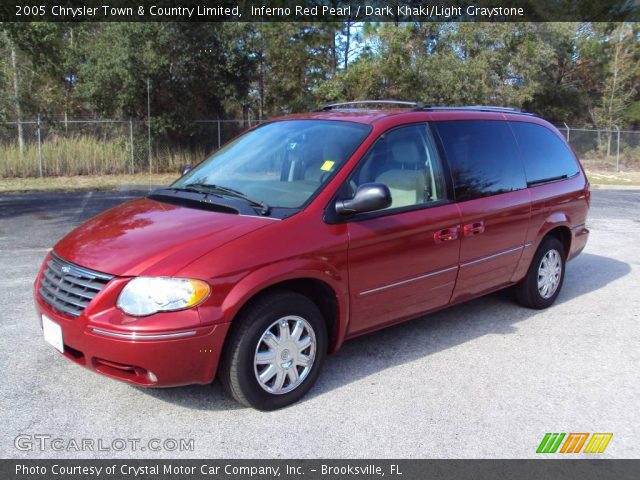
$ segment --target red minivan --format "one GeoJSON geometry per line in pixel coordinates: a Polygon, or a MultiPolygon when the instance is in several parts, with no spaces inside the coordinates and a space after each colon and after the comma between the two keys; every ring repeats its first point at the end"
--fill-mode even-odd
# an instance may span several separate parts
{"type": "Polygon", "coordinates": [[[266,411],[283,407],[301,398],[315,383],[326,355],[337,350],[345,340],[513,285],[518,301],[529,308],[546,308],[556,300],[563,282],[566,262],[584,249],[589,233],[585,226],[590,199],[589,184],[578,161],[556,128],[534,115],[500,107],[433,107],[407,102],[376,101],[333,104],[315,112],[270,120],[236,138],[171,185],[93,217],[57,243],[45,260],[35,282],[35,299],[45,339],[72,361],[101,374],[137,385],[153,387],[211,383],[217,373],[227,391],[242,404],[266,411]]]}

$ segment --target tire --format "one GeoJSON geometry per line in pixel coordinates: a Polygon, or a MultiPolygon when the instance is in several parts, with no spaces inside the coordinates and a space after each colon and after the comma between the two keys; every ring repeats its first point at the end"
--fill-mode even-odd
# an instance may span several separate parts
{"type": "Polygon", "coordinates": [[[555,237],[547,236],[542,241],[533,259],[526,275],[516,286],[515,291],[518,302],[523,306],[534,309],[544,309],[552,305],[556,299],[562,287],[565,275],[565,261],[566,257],[563,244],[555,237]],[[547,279],[547,288],[543,285],[539,286],[538,280],[544,275],[547,279]],[[543,271],[543,260],[545,261],[547,275],[543,271]]]}
{"type": "Polygon", "coordinates": [[[328,344],[326,323],[316,304],[302,294],[286,291],[282,291],[259,298],[247,305],[235,320],[222,354],[219,376],[226,391],[236,400],[243,405],[265,411],[278,409],[289,405],[299,400],[311,389],[319,374],[325,358],[328,344]]]}

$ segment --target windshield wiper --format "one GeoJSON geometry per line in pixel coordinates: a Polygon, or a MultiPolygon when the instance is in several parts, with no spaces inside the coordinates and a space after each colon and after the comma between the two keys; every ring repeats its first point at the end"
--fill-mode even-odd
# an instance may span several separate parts
{"type": "Polygon", "coordinates": [[[187,184],[183,189],[189,189],[203,193],[220,192],[234,197],[243,199],[252,205],[259,208],[259,213],[262,215],[267,215],[270,213],[271,207],[264,201],[252,199],[242,192],[229,187],[212,184],[199,183],[187,184]]]}
{"type": "Polygon", "coordinates": [[[543,183],[555,181],[568,178],[568,174],[564,174],[562,175],[554,176],[527,182],[527,186],[532,186],[537,185],[543,183]]]}
{"type": "Polygon", "coordinates": [[[208,195],[213,193],[207,188],[201,188],[204,186],[195,184],[193,185],[189,185],[182,187],[168,187],[172,190],[179,191],[192,192],[201,193],[205,195],[208,195]]]}

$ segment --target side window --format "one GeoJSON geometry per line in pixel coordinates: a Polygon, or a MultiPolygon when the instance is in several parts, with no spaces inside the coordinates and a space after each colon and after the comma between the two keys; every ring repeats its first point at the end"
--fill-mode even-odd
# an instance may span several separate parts
{"type": "Polygon", "coordinates": [[[579,170],[575,157],[565,143],[555,134],[546,127],[532,123],[518,122],[510,122],[518,143],[525,168],[528,184],[534,184],[575,175],[579,170]]]}
{"type": "Polygon", "coordinates": [[[446,190],[442,166],[438,157],[427,124],[418,124],[394,129],[382,135],[358,166],[351,178],[350,185],[352,190],[365,183],[377,182],[387,185],[390,190],[393,202],[389,208],[395,208],[432,203],[446,199],[446,190]]]}
{"type": "Polygon", "coordinates": [[[440,138],[445,155],[449,163],[454,184],[456,200],[463,201],[526,188],[524,169],[518,156],[515,140],[507,122],[501,121],[472,120],[434,122],[435,128],[440,138]]]}

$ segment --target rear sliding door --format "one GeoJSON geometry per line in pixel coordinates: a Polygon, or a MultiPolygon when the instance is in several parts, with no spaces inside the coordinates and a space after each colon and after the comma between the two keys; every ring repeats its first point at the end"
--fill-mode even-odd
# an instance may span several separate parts
{"type": "Polygon", "coordinates": [[[526,242],[531,207],[524,170],[513,134],[507,122],[495,120],[457,120],[436,122],[432,124],[437,136],[440,149],[449,164],[454,188],[454,196],[461,213],[460,267],[452,298],[453,302],[467,299],[509,284],[524,249],[529,247],[526,242]]]}

